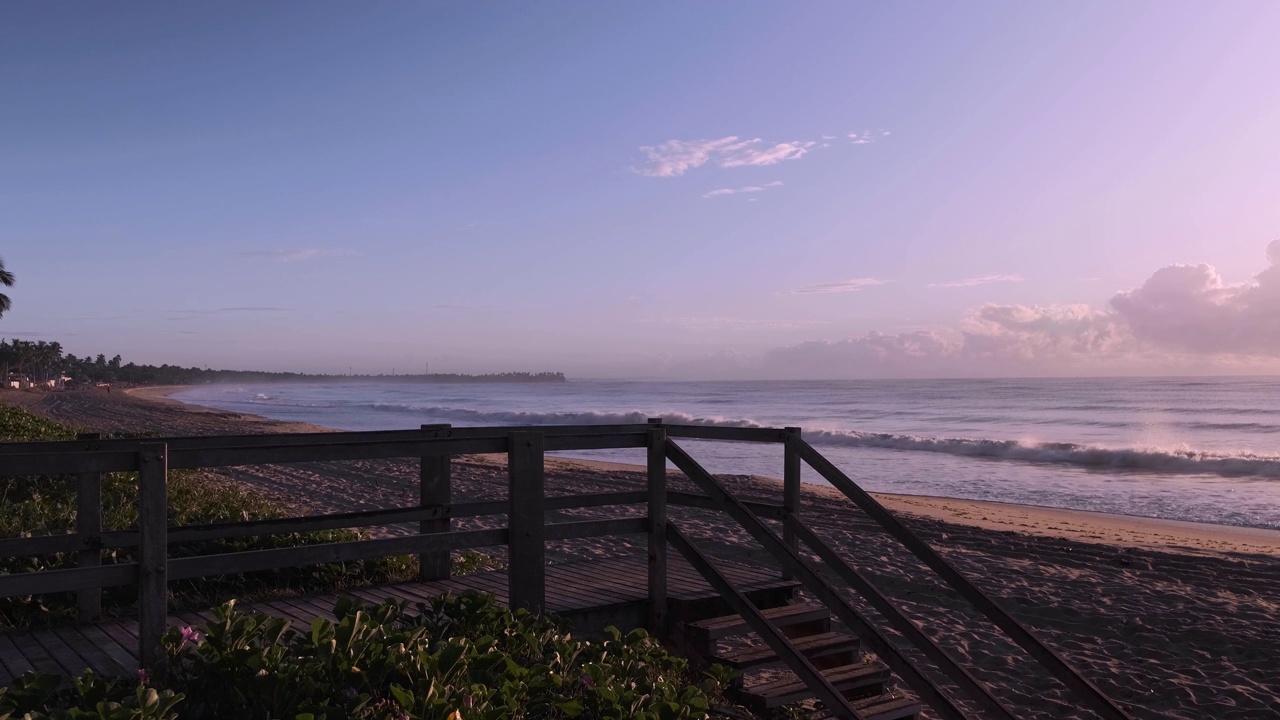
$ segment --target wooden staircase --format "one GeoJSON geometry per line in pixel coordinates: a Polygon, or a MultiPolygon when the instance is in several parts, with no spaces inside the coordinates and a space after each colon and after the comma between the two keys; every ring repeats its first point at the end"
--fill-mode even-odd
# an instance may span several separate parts
{"type": "MultiPolygon", "coordinates": [[[[916,718],[922,707],[917,700],[900,692],[886,692],[892,677],[889,668],[871,656],[863,656],[858,637],[841,630],[833,630],[831,612],[823,605],[789,601],[769,607],[761,607],[763,615],[792,642],[852,704],[864,720],[908,720],[916,718]]],[[[784,667],[774,651],[762,644],[742,616],[731,614],[677,623],[675,630],[679,643],[694,662],[703,666],[719,663],[744,672],[740,684],[731,691],[737,701],[756,710],[767,710],[808,700],[814,696],[804,682],[784,667]]]]}

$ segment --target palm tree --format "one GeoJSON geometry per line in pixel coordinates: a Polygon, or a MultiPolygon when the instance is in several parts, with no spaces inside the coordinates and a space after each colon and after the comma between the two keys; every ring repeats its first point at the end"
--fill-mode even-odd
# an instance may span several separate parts
{"type": "MultiPolygon", "coordinates": [[[[15,283],[15,279],[13,274],[5,269],[4,264],[2,259],[0,259],[0,285],[7,287],[12,287],[15,283]]],[[[11,308],[11,301],[7,295],[0,293],[0,317],[11,308]]]]}

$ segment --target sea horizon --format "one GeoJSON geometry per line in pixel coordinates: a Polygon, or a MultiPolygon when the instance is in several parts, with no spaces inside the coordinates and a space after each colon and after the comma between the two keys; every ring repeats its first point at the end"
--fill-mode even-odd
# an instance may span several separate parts
{"type": "MultiPolygon", "coordinates": [[[[238,383],[191,386],[171,394],[175,400],[284,420],[309,422],[342,430],[400,429],[426,423],[465,425],[629,423],[657,416],[674,423],[732,426],[800,426],[806,438],[868,490],[1009,503],[1248,527],[1280,529],[1280,423],[1269,410],[1280,400],[1280,380],[1272,376],[1127,378],[980,378],[888,380],[702,381],[611,380],[576,378],[552,386],[376,383],[238,383]]],[[[780,449],[696,441],[697,456],[715,473],[781,476],[780,449]]],[[[642,452],[619,450],[570,453],[575,457],[644,464],[642,452]]],[[[807,467],[803,480],[823,484],[807,467]]]]}

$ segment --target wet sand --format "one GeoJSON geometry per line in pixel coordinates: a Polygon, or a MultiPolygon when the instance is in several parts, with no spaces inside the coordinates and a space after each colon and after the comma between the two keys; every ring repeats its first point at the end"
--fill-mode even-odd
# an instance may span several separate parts
{"type": "MultiPolygon", "coordinates": [[[[909,525],[1138,718],[1278,718],[1280,709],[1280,533],[983,502],[881,494],[879,498],[909,525]]],[[[1071,708],[1072,696],[937,580],[839,494],[830,488],[805,486],[801,512],[814,529],[897,600],[934,637],[970,661],[973,672],[1028,718],[1093,717],[1071,708]]],[[[155,400],[165,389],[124,392],[0,393],[0,402],[19,402],[34,412],[91,431],[153,430],[170,435],[319,431],[317,427],[155,400]]],[[[408,460],[338,463],[309,463],[229,469],[227,477],[262,491],[299,512],[327,512],[401,506],[417,502],[417,464],[408,460]]],[[[547,491],[549,495],[643,488],[644,472],[633,466],[548,458],[547,491]]],[[[716,557],[770,563],[762,551],[725,516],[707,511],[673,507],[672,519],[716,557]]],[[[455,499],[501,499],[506,493],[505,457],[469,456],[454,461],[455,499]]],[[[574,541],[549,545],[548,556],[554,562],[643,551],[644,537],[574,541]]],[[[725,475],[722,480],[743,497],[778,501],[781,484],[766,478],[725,475]]],[[[559,517],[584,519],[642,514],[643,507],[562,510],[559,517]]],[[[462,529],[504,524],[500,517],[455,520],[462,529]]],[[[693,489],[681,475],[671,475],[673,489],[693,489]]],[[[406,528],[388,527],[382,533],[406,532],[406,528]]]]}

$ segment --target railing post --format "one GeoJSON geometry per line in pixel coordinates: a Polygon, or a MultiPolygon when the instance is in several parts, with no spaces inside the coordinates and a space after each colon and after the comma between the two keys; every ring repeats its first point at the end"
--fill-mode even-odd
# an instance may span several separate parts
{"type": "MultiPolygon", "coordinates": [[[[784,445],[783,510],[787,517],[798,517],[800,506],[801,474],[801,459],[794,441],[801,439],[801,427],[785,427],[786,441],[784,445]]],[[[789,524],[784,522],[783,533],[784,544],[794,551],[799,551],[799,540],[789,524]]],[[[794,579],[784,566],[783,575],[784,580],[794,579]]]]}
{"type": "MultiPolygon", "coordinates": [[[[452,528],[452,523],[447,511],[451,500],[451,455],[423,455],[420,460],[420,507],[442,506],[442,513],[439,518],[420,520],[419,533],[426,534],[449,532],[452,528]]],[[[447,550],[419,553],[419,578],[425,581],[448,580],[451,573],[451,553],[447,550]]],[[[430,438],[446,436],[451,428],[449,424],[420,426],[425,435],[430,438]]]]}
{"type": "MultiPolygon", "coordinates": [[[[76,530],[83,547],[78,553],[78,567],[97,567],[101,565],[102,502],[102,473],[80,473],[76,476],[77,488],[76,530]]],[[[98,619],[102,612],[102,588],[88,588],[77,591],[78,619],[82,622],[98,619]]],[[[92,441],[100,439],[99,433],[85,433],[77,436],[78,440],[92,441]]]]}
{"type": "Polygon", "coordinates": [[[139,585],[138,596],[139,661],[142,668],[158,668],[163,658],[160,641],[166,626],[167,610],[167,445],[163,443],[142,443],[139,453],[139,524],[140,542],[138,552],[139,585]]]}
{"type": "Polygon", "coordinates": [[[509,528],[508,557],[509,607],[513,610],[523,608],[539,613],[545,611],[545,505],[544,482],[544,438],[541,432],[519,431],[509,433],[508,459],[509,475],[509,528]]]}
{"type": "Polygon", "coordinates": [[[666,444],[666,429],[661,427],[661,419],[649,419],[647,460],[648,474],[648,579],[649,611],[648,624],[649,630],[661,638],[667,634],[668,609],[667,604],[667,514],[666,489],[667,483],[666,444]]]}

